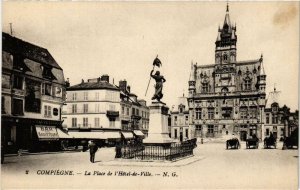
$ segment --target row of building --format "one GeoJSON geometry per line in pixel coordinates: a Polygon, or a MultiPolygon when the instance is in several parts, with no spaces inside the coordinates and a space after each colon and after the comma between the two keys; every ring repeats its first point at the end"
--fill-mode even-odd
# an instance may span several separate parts
{"type": "Polygon", "coordinates": [[[31,151],[52,150],[60,149],[62,140],[74,141],[78,140],[99,139],[107,141],[110,140],[142,138],[147,134],[149,123],[149,109],[146,105],[146,101],[137,99],[137,95],[131,92],[130,88],[126,80],[120,81],[118,85],[111,84],[108,75],[102,75],[101,77],[84,81],[79,84],[71,86],[68,80],[65,80],[63,70],[51,55],[48,50],[39,46],[29,43],[5,33],[2,33],[2,83],[1,106],[1,139],[7,153],[19,151],[19,149],[31,151]]]}
{"type": "Polygon", "coordinates": [[[272,102],[271,106],[266,107],[267,100],[265,91],[266,87],[266,76],[263,64],[263,56],[257,59],[244,61],[237,61],[237,27],[230,22],[229,9],[228,4],[222,29],[219,27],[216,41],[215,42],[215,64],[191,64],[191,68],[190,77],[188,83],[189,96],[180,98],[179,105],[171,112],[172,122],[172,127],[171,136],[181,140],[185,138],[202,137],[221,138],[233,134],[244,140],[255,134],[258,138],[263,139],[272,133],[279,138],[289,135],[296,125],[291,125],[291,123],[298,123],[298,112],[291,113],[286,106],[280,107],[278,102],[272,102]]]}
{"type": "MultiPolygon", "coordinates": [[[[251,112],[249,114],[248,109],[243,118],[245,121],[243,126],[239,126],[235,119],[232,119],[230,122],[236,123],[236,125],[228,125],[221,123],[221,126],[216,129],[207,125],[205,125],[206,121],[202,122],[205,124],[195,124],[195,120],[191,119],[190,110],[191,108],[188,107],[188,97],[183,96],[179,98],[179,103],[171,111],[170,115],[171,121],[171,125],[170,136],[174,139],[181,141],[192,138],[226,138],[224,139],[230,138],[234,135],[244,141],[249,138],[254,134],[258,136],[261,140],[271,135],[272,134],[277,140],[281,140],[285,137],[290,136],[293,131],[298,128],[299,113],[298,111],[292,112],[290,110],[286,105],[280,106],[278,102],[274,101],[263,109],[264,113],[262,117],[262,123],[259,128],[254,128],[250,126],[254,124],[250,123],[251,112]]],[[[202,120],[210,119],[215,121],[217,124],[218,118],[217,120],[211,112],[209,116],[201,113],[202,120]]]]}
{"type": "MultiPolygon", "coordinates": [[[[2,142],[6,147],[7,152],[14,152],[19,149],[30,150],[37,150],[53,148],[58,148],[63,139],[72,142],[85,141],[89,139],[96,139],[115,142],[121,139],[125,140],[142,138],[147,135],[149,124],[149,110],[145,100],[139,100],[137,95],[131,92],[131,89],[126,80],[119,81],[118,85],[111,83],[109,75],[103,75],[98,78],[89,79],[78,84],[70,86],[69,80],[65,80],[63,70],[54,59],[47,49],[38,46],[21,40],[6,33],[2,33],[2,71],[1,122],[2,142]]],[[[171,110],[168,124],[170,137],[181,141],[197,137],[220,138],[235,134],[243,140],[255,134],[258,138],[262,139],[271,133],[278,138],[289,136],[292,131],[298,127],[298,112],[291,113],[288,107],[279,105],[278,102],[272,102],[271,106],[266,106],[266,75],[264,70],[262,54],[258,59],[243,61],[237,61],[237,27],[230,22],[228,4],[222,29],[219,26],[215,47],[215,62],[211,64],[191,64],[191,70],[188,85],[188,96],[180,98],[178,106],[171,110]]]]}

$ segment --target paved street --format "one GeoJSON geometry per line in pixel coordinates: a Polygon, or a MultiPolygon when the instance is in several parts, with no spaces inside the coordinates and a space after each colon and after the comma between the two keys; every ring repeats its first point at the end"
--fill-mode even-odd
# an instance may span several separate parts
{"type": "Polygon", "coordinates": [[[161,162],[134,162],[130,161],[122,162],[118,160],[114,160],[114,149],[110,148],[103,148],[97,152],[96,157],[97,162],[93,164],[89,162],[89,152],[75,152],[35,155],[29,155],[18,157],[6,157],[6,162],[2,167],[2,188],[40,188],[44,187],[51,188],[100,188],[105,189],[109,188],[122,189],[128,188],[139,189],[152,189],[156,188],[171,189],[179,188],[184,189],[234,189],[297,189],[298,154],[298,150],[281,150],[282,145],[280,142],[277,149],[262,149],[262,143],[258,149],[246,150],[243,142],[240,150],[226,150],[224,143],[210,143],[199,144],[195,151],[195,156],[187,159],[176,162],[164,164],[161,162]],[[47,170],[65,170],[63,171],[53,171],[47,175],[47,170]],[[70,174],[70,170],[72,175],[53,175],[56,174],[70,174]],[[90,173],[92,175],[84,175],[90,173]]]}

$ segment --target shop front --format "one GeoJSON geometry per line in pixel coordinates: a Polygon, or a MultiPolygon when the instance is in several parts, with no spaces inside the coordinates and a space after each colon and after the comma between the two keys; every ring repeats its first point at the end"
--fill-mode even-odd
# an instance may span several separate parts
{"type": "Polygon", "coordinates": [[[2,137],[2,141],[4,146],[4,150],[6,154],[16,153],[22,151],[34,152],[43,151],[49,151],[60,150],[60,143],[59,138],[57,134],[57,128],[61,125],[61,121],[57,121],[34,119],[25,118],[9,117],[2,117],[1,127],[2,137]]]}

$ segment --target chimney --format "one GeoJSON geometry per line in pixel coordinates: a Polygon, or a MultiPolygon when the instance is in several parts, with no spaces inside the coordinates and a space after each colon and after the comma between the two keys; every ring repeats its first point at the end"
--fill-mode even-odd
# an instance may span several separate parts
{"type": "Polygon", "coordinates": [[[84,79],[82,79],[81,83],[84,83],[84,79]]]}
{"type": "Polygon", "coordinates": [[[105,75],[102,75],[100,80],[103,81],[107,82],[108,84],[109,82],[109,76],[107,74],[103,74],[105,75]]]}
{"type": "Polygon", "coordinates": [[[122,80],[120,81],[119,82],[119,86],[120,90],[124,92],[125,94],[127,86],[127,81],[126,80],[122,80]]]}
{"type": "Polygon", "coordinates": [[[141,105],[146,106],[146,101],[144,100],[138,100],[138,101],[141,105]]]}
{"type": "Polygon", "coordinates": [[[66,79],[65,84],[67,88],[70,87],[69,77],[68,79],[67,77],[67,81],[66,79]]]}
{"type": "Polygon", "coordinates": [[[131,89],[129,85],[128,84],[127,89],[127,90],[129,94],[131,89]]]}

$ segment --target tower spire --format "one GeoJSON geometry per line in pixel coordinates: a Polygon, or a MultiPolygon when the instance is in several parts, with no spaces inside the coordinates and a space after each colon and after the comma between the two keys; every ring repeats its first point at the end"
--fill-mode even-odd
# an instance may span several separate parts
{"type": "Polygon", "coordinates": [[[227,12],[229,12],[229,5],[228,0],[227,1],[226,13],[227,12]]]}

